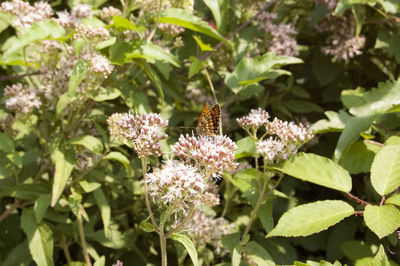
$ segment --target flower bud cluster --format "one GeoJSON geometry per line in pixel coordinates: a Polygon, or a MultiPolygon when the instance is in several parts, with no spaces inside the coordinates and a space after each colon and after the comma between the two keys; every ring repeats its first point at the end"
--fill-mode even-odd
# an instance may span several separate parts
{"type": "Polygon", "coordinates": [[[105,19],[112,18],[114,16],[121,15],[121,11],[118,9],[111,6],[107,7],[104,7],[101,11],[101,18],[105,19]]]}
{"type": "Polygon", "coordinates": [[[110,127],[110,134],[124,142],[124,143],[132,145],[139,158],[143,158],[152,155],[159,157],[162,154],[161,150],[160,141],[168,136],[162,134],[160,131],[168,125],[168,121],[164,121],[159,114],[149,114],[135,115],[128,113],[114,113],[109,117],[107,121],[110,127]]]}
{"type": "Polygon", "coordinates": [[[3,2],[0,7],[0,11],[5,13],[9,13],[14,15],[14,25],[18,27],[26,28],[30,28],[32,25],[34,23],[51,17],[53,13],[51,6],[46,2],[42,1],[37,2],[32,6],[27,2],[20,0],[15,0],[11,1],[3,2]]]}
{"type": "Polygon", "coordinates": [[[194,204],[195,208],[200,206],[202,202],[202,194],[206,187],[206,181],[204,175],[200,173],[196,167],[177,160],[166,160],[160,169],[156,169],[151,173],[146,174],[144,180],[147,184],[150,194],[150,195],[155,202],[161,202],[165,205],[175,207],[176,212],[182,212],[185,214],[190,206],[194,204]]]}
{"type": "Polygon", "coordinates": [[[216,254],[219,254],[223,251],[221,238],[223,234],[224,235],[232,233],[234,225],[222,217],[219,218],[209,217],[197,210],[185,225],[185,228],[189,229],[188,233],[191,237],[197,246],[203,246],[207,244],[214,246],[216,254]]]}
{"type": "Polygon", "coordinates": [[[5,103],[7,110],[19,112],[26,114],[31,112],[35,109],[40,107],[42,103],[38,94],[36,91],[31,89],[27,86],[20,83],[18,83],[10,86],[6,86],[4,90],[4,95],[6,99],[5,103]]]}
{"type": "Polygon", "coordinates": [[[96,53],[91,54],[87,54],[83,56],[84,59],[89,61],[90,63],[90,71],[93,73],[98,73],[102,74],[104,78],[106,78],[111,74],[114,69],[114,67],[108,59],[104,56],[96,52],[96,53]]]}
{"type": "Polygon", "coordinates": [[[71,12],[71,13],[67,11],[66,10],[57,12],[58,18],[53,19],[62,26],[67,29],[70,29],[80,24],[81,24],[81,20],[82,18],[91,17],[92,13],[91,6],[86,4],[81,4],[74,6],[71,12]]]}
{"type": "Polygon", "coordinates": [[[188,162],[194,162],[199,167],[210,173],[216,173],[221,172],[224,170],[231,170],[237,168],[237,163],[233,161],[235,160],[234,153],[237,148],[236,144],[228,136],[220,136],[218,135],[213,137],[205,136],[198,136],[200,137],[190,136],[188,134],[185,136],[181,135],[179,138],[177,143],[171,147],[172,151],[180,158],[188,162]]]}
{"type": "Polygon", "coordinates": [[[296,146],[290,145],[292,146],[287,146],[281,141],[272,137],[270,137],[266,140],[261,140],[257,142],[257,147],[256,145],[257,153],[260,154],[266,160],[271,163],[275,163],[280,161],[285,160],[293,154],[294,154],[296,150],[291,149],[292,147],[296,148],[296,146]]]}
{"type": "Polygon", "coordinates": [[[266,111],[259,107],[258,109],[252,109],[249,114],[249,115],[239,118],[236,119],[240,127],[244,128],[245,129],[251,129],[249,128],[257,129],[262,126],[268,123],[269,121],[269,115],[266,111]]]}
{"type": "Polygon", "coordinates": [[[310,129],[302,124],[303,123],[296,124],[293,122],[282,121],[275,117],[273,121],[266,124],[266,129],[269,134],[273,135],[277,135],[280,139],[282,141],[286,144],[286,143],[294,145],[300,145],[307,142],[313,138],[313,134],[308,130],[310,129]]]}
{"type": "Polygon", "coordinates": [[[88,25],[88,26],[82,25],[84,24],[79,24],[76,28],[76,32],[73,36],[74,39],[83,38],[91,39],[96,38],[103,40],[108,39],[110,36],[110,34],[108,30],[104,28],[98,27],[99,28],[94,28],[88,25]]]}

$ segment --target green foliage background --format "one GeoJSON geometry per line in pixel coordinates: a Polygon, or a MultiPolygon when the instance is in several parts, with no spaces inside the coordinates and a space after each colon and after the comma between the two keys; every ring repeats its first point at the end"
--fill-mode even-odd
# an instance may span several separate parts
{"type": "MultiPolygon", "coordinates": [[[[400,123],[399,38],[399,2],[387,0],[366,1],[340,0],[334,10],[310,0],[300,1],[276,1],[267,6],[267,11],[278,15],[274,22],[290,24],[296,28],[297,57],[268,53],[273,36],[259,28],[260,22],[251,18],[261,10],[256,1],[217,0],[195,0],[192,13],[183,8],[191,1],[175,1],[171,7],[158,13],[156,9],[140,13],[143,8],[140,1],[86,1],[73,0],[51,2],[53,9],[59,11],[84,3],[91,4],[93,16],[82,21],[86,25],[108,29],[112,35],[106,40],[94,43],[73,38],[74,30],[69,32],[53,20],[40,21],[21,34],[13,25],[13,17],[0,12],[1,75],[0,87],[20,82],[35,88],[45,84],[41,67],[66,54],[38,54],[36,45],[45,40],[57,40],[73,48],[71,53],[78,58],[64,91],[38,109],[25,114],[7,110],[5,95],[0,102],[0,259],[4,265],[86,265],[79,225],[83,225],[88,253],[94,265],[111,265],[120,259],[125,265],[160,265],[160,244],[157,236],[145,221],[148,216],[144,202],[141,161],[128,146],[110,141],[106,119],[114,112],[160,113],[164,119],[169,119],[168,137],[162,144],[165,151],[183,134],[192,134],[205,101],[217,99],[223,109],[223,131],[239,145],[236,154],[237,161],[248,162],[254,167],[234,174],[225,173],[219,182],[221,205],[208,209],[214,216],[223,216],[236,227],[233,233],[222,237],[223,252],[218,254],[211,243],[195,247],[185,233],[173,235],[167,242],[169,265],[192,265],[197,257],[205,265],[272,265],[277,264],[300,265],[398,265],[400,258],[399,234],[400,218],[400,148],[399,127],[400,123]],[[236,119],[259,107],[266,109],[272,116],[288,121],[309,121],[316,135],[314,143],[304,145],[295,157],[271,168],[284,177],[271,194],[256,211],[257,216],[251,227],[249,238],[241,242],[241,237],[257,201],[254,143],[236,123],[236,119]],[[320,32],[315,29],[327,16],[336,17],[350,16],[354,18],[354,29],[342,29],[366,38],[359,54],[345,60],[323,53],[323,48],[332,43],[332,32],[320,32]],[[107,80],[91,72],[87,60],[78,57],[85,47],[90,47],[108,58],[115,68],[107,80]],[[179,34],[181,45],[175,43],[177,37],[158,27],[158,22],[181,26],[186,30],[179,34]],[[106,6],[118,8],[122,13],[109,19],[102,19],[100,9],[106,6]],[[83,169],[76,165],[89,156],[91,166],[83,169]],[[247,26],[228,39],[239,27],[248,22],[247,26]],[[87,85],[86,92],[78,90],[83,83],[87,85]],[[201,93],[190,98],[190,92],[196,90],[201,93]],[[133,36],[127,41],[127,30],[133,36]],[[215,97],[209,85],[214,85],[215,97]]],[[[153,168],[161,164],[163,158],[149,158],[153,168]]]]}

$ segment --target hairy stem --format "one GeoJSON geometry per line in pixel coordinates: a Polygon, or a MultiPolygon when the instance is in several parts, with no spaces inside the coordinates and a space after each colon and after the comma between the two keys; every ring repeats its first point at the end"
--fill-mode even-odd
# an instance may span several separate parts
{"type": "Polygon", "coordinates": [[[161,230],[160,235],[161,254],[162,266],[167,266],[167,257],[166,240],[167,239],[166,237],[163,233],[163,230],[161,230]]]}

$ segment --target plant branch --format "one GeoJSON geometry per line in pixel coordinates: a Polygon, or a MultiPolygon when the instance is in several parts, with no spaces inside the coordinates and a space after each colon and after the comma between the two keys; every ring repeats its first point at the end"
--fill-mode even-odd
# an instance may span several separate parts
{"type": "Polygon", "coordinates": [[[12,79],[16,79],[25,77],[29,76],[38,75],[44,74],[42,72],[38,71],[36,72],[28,73],[19,75],[15,75],[3,76],[0,77],[0,81],[3,81],[12,79]]]}
{"type": "MultiPolygon", "coordinates": [[[[270,1],[272,2],[269,2],[257,13],[246,22],[240,26],[233,32],[225,38],[226,40],[227,41],[234,37],[237,34],[242,30],[252,23],[255,20],[267,9],[273,4],[274,4],[275,1],[270,1]]],[[[212,54],[212,51],[208,51],[208,52],[201,56],[199,60],[202,61],[203,61],[207,58],[212,54]]],[[[212,48],[214,49],[212,50],[217,50],[225,43],[222,41],[212,48]]]]}
{"type": "Polygon", "coordinates": [[[347,196],[354,200],[363,205],[368,205],[369,203],[363,200],[362,200],[359,198],[355,196],[348,192],[347,193],[346,192],[347,196]]]}
{"type": "Polygon", "coordinates": [[[61,241],[63,242],[60,242],[60,244],[63,250],[65,258],[66,258],[68,264],[72,262],[72,260],[69,250],[68,245],[65,241],[61,241]]]}
{"type": "Polygon", "coordinates": [[[191,217],[194,212],[195,208],[194,204],[191,209],[189,213],[181,223],[180,223],[173,229],[164,236],[167,238],[174,233],[183,227],[183,226],[191,217]]]}
{"type": "Polygon", "coordinates": [[[6,210],[0,215],[0,222],[1,222],[7,217],[16,209],[19,207],[20,207],[20,201],[19,199],[15,199],[14,203],[6,210]]]}

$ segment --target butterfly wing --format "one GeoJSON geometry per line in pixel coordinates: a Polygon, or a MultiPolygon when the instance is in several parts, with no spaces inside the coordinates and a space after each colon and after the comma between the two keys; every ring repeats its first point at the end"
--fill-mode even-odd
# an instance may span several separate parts
{"type": "Polygon", "coordinates": [[[196,129],[197,134],[202,136],[209,135],[211,136],[215,134],[213,131],[214,127],[212,118],[208,103],[206,103],[199,118],[199,121],[197,126],[196,129]]]}
{"type": "Polygon", "coordinates": [[[212,129],[213,135],[218,133],[220,127],[221,119],[221,110],[219,105],[217,104],[215,105],[214,105],[210,111],[211,118],[212,122],[212,129]]]}

